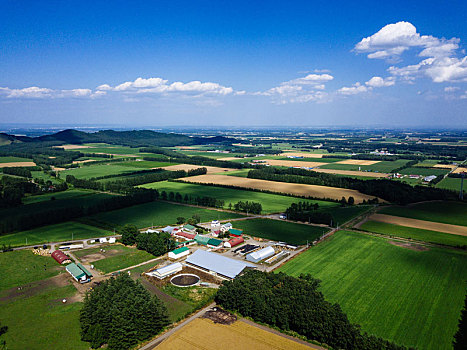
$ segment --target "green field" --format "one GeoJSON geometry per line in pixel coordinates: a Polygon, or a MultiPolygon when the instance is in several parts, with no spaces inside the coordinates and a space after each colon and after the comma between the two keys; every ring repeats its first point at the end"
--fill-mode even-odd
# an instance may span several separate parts
{"type": "Polygon", "coordinates": [[[393,161],[383,161],[376,163],[372,165],[361,165],[339,164],[335,163],[321,166],[320,168],[326,169],[347,170],[358,171],[359,168],[363,171],[379,172],[388,173],[392,172],[393,170],[405,165],[410,161],[408,160],[400,159],[393,161]]]}
{"type": "Polygon", "coordinates": [[[278,270],[296,276],[302,273],[308,273],[322,281],[321,290],[328,300],[339,303],[351,321],[362,325],[363,330],[407,346],[413,346],[422,349],[452,349],[451,344],[465,296],[465,282],[467,278],[467,254],[440,248],[433,248],[427,251],[418,251],[404,248],[389,244],[386,239],[356,233],[339,231],[328,240],[308,250],[284,265],[278,270]]]}
{"type": "Polygon", "coordinates": [[[368,221],[359,227],[362,230],[384,234],[386,235],[412,239],[416,240],[457,247],[467,246],[467,237],[463,236],[450,234],[434,231],[415,228],[380,222],[374,221],[368,221]]]}
{"type": "Polygon", "coordinates": [[[132,266],[136,265],[156,257],[144,251],[120,245],[115,245],[106,247],[107,250],[118,250],[119,252],[113,256],[92,262],[95,268],[104,273],[108,273],[116,271],[132,266]]]}
{"type": "Polygon", "coordinates": [[[55,198],[55,200],[59,200],[79,197],[81,196],[85,196],[96,193],[91,190],[77,189],[72,189],[70,190],[53,193],[49,193],[38,195],[27,196],[22,199],[23,204],[30,204],[49,201],[53,198],[55,198]]]}
{"type": "Polygon", "coordinates": [[[103,153],[107,154],[128,155],[126,154],[133,155],[140,155],[139,148],[135,148],[123,146],[119,146],[102,144],[85,144],[83,145],[90,146],[89,148],[75,149],[68,151],[79,151],[85,153],[103,153]]]}
{"type": "Polygon", "coordinates": [[[292,197],[253,191],[235,189],[212,186],[164,181],[142,185],[141,187],[155,189],[160,191],[173,192],[179,192],[183,196],[186,194],[193,196],[209,196],[226,201],[224,207],[228,208],[230,202],[232,206],[239,201],[250,201],[262,203],[263,214],[282,212],[294,202],[304,201],[312,203],[318,203],[320,207],[328,207],[337,206],[337,203],[315,200],[300,199],[292,197]]]}
{"type": "Polygon", "coordinates": [[[61,171],[60,176],[65,179],[67,175],[71,175],[79,179],[87,179],[104,176],[111,175],[124,175],[124,174],[136,171],[141,171],[142,169],[138,167],[132,166],[126,166],[118,165],[114,163],[110,163],[106,164],[100,164],[83,166],[79,168],[74,168],[66,170],[61,171]]]}
{"type": "Polygon", "coordinates": [[[68,285],[64,287],[57,287],[52,285],[30,296],[20,296],[8,301],[0,301],[0,317],[2,324],[8,326],[8,331],[2,338],[6,340],[8,350],[22,350],[26,349],[31,350],[38,349],[59,350],[63,349],[84,350],[89,348],[89,343],[81,342],[80,335],[79,312],[81,308],[81,303],[69,303],[63,304],[60,300],[73,296],[76,292],[74,285],[68,285]]]}
{"type": "Polygon", "coordinates": [[[276,241],[284,241],[293,245],[302,245],[313,242],[329,230],[328,228],[324,227],[314,226],[269,219],[253,219],[234,222],[234,228],[243,230],[246,235],[268,239],[276,241]]]}
{"type": "Polygon", "coordinates": [[[149,169],[153,168],[164,167],[179,164],[177,163],[166,162],[156,161],[127,161],[129,162],[114,163],[114,165],[129,167],[136,168],[149,169]]]}
{"type": "MultiPolygon", "coordinates": [[[[446,178],[440,181],[435,187],[440,188],[451,190],[458,192],[460,191],[461,183],[461,178],[456,178],[446,177],[446,178]]],[[[467,191],[467,180],[464,179],[464,181],[463,192],[466,193],[467,191]]]]}
{"type": "Polygon", "coordinates": [[[467,203],[458,202],[438,201],[434,201],[432,202],[427,202],[406,206],[398,206],[384,207],[378,213],[423,220],[458,225],[467,226],[467,203]]]}
{"type": "Polygon", "coordinates": [[[189,218],[196,214],[200,216],[202,222],[214,220],[223,220],[244,217],[244,215],[233,213],[188,206],[156,201],[148,203],[137,205],[127,208],[112,211],[98,214],[82,220],[91,223],[102,223],[115,226],[115,227],[122,226],[128,223],[134,224],[140,228],[155,226],[164,226],[177,223],[177,217],[182,217],[189,218]]]}
{"type": "Polygon", "coordinates": [[[40,171],[31,171],[32,177],[35,179],[41,179],[45,181],[51,181],[53,185],[54,184],[55,184],[63,182],[63,180],[45,173],[46,172],[40,171]]]}
{"type": "Polygon", "coordinates": [[[0,253],[0,264],[2,276],[0,279],[0,291],[6,289],[22,285],[54,276],[60,273],[63,269],[56,261],[49,257],[41,256],[33,254],[31,250],[20,250],[3,253],[0,253]]]}
{"type": "Polygon", "coordinates": [[[68,222],[51,225],[20,232],[4,235],[0,235],[0,245],[11,245],[11,247],[29,245],[37,245],[52,242],[62,242],[74,239],[82,239],[99,237],[111,235],[114,233],[93,226],[89,226],[78,222],[70,221],[68,222]]]}
{"type": "Polygon", "coordinates": [[[439,163],[439,160],[438,160],[429,159],[425,160],[416,164],[415,166],[418,167],[431,167],[439,163]]]}
{"type": "Polygon", "coordinates": [[[337,224],[341,225],[345,223],[363,213],[373,207],[372,206],[366,205],[354,205],[356,206],[341,207],[337,207],[321,209],[317,210],[320,212],[325,212],[330,213],[333,217],[335,222],[333,222],[333,226],[336,226],[337,224]]]}
{"type": "Polygon", "coordinates": [[[413,167],[409,167],[411,168],[407,168],[400,171],[400,174],[411,175],[420,175],[425,176],[436,175],[436,176],[440,175],[444,175],[448,173],[449,171],[448,169],[434,168],[413,167]]]}
{"type": "Polygon", "coordinates": [[[19,162],[32,162],[33,160],[31,159],[19,157],[7,156],[3,156],[5,157],[0,157],[0,163],[4,163],[19,162]]]}

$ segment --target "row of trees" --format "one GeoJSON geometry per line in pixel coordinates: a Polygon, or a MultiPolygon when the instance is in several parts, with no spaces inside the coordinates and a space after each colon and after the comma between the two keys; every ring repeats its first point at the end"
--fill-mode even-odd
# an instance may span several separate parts
{"type": "Polygon", "coordinates": [[[311,340],[315,340],[329,345],[334,348],[352,350],[399,350],[405,348],[372,335],[361,333],[360,326],[351,323],[338,304],[332,304],[324,299],[323,295],[318,289],[320,281],[308,275],[301,275],[298,279],[282,273],[268,273],[252,270],[232,281],[224,282],[216,296],[216,302],[227,309],[252,318],[256,321],[268,324],[287,331],[293,331],[311,340]]]}
{"type": "Polygon", "coordinates": [[[121,239],[123,244],[128,245],[136,245],[138,249],[147,251],[149,253],[155,256],[160,256],[176,248],[177,244],[173,239],[169,233],[164,232],[156,233],[158,232],[148,233],[140,233],[137,227],[131,224],[126,224],[118,233],[122,235],[121,239]]]}
{"type": "Polygon", "coordinates": [[[262,206],[261,203],[245,201],[246,202],[240,201],[236,203],[235,203],[233,207],[234,210],[248,213],[253,214],[261,214],[262,210],[262,206]]]}
{"type": "Polygon", "coordinates": [[[99,348],[106,344],[108,350],[123,350],[130,349],[139,342],[146,340],[159,333],[169,322],[167,309],[156,296],[151,297],[148,291],[143,287],[139,281],[134,281],[124,272],[115,278],[113,277],[103,282],[86,293],[83,306],[80,312],[81,339],[90,343],[91,348],[99,348]]]}
{"type": "Polygon", "coordinates": [[[305,222],[320,224],[325,224],[331,226],[335,221],[333,217],[330,213],[326,212],[318,212],[317,210],[319,207],[317,203],[313,204],[308,202],[299,202],[297,203],[293,203],[286,209],[285,214],[289,220],[305,222]]]}
{"type": "Polygon", "coordinates": [[[461,313],[461,317],[460,317],[458,325],[458,329],[455,335],[454,334],[453,349],[456,350],[463,350],[467,349],[467,295],[466,295],[464,303],[464,307],[461,313]]]}
{"type": "Polygon", "coordinates": [[[250,170],[248,174],[248,178],[253,178],[274,181],[293,183],[298,183],[327,186],[353,189],[365,194],[381,198],[393,203],[405,204],[423,201],[434,200],[457,200],[457,195],[453,191],[436,188],[420,186],[413,186],[400,182],[387,179],[364,180],[315,172],[303,169],[291,168],[277,168],[269,167],[261,169],[250,170]]]}

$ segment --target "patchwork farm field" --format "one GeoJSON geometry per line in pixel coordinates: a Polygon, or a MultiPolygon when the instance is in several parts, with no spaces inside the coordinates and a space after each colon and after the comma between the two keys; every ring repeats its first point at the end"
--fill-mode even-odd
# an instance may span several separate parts
{"type": "MultiPolygon", "coordinates": [[[[67,175],[71,175],[79,179],[88,179],[96,177],[111,175],[123,175],[131,172],[143,170],[142,168],[134,166],[126,165],[118,165],[114,163],[107,164],[100,164],[84,166],[61,171],[59,175],[65,179],[67,175]]],[[[134,164],[132,162],[128,164],[134,164]]]]}
{"type": "Polygon", "coordinates": [[[22,199],[23,204],[31,204],[41,202],[49,201],[53,198],[55,200],[59,200],[73,198],[90,195],[95,194],[92,190],[78,189],[73,189],[54,193],[48,193],[40,195],[27,196],[22,199]]]}
{"type": "Polygon", "coordinates": [[[184,350],[190,348],[201,348],[207,350],[213,350],[222,349],[226,350],[249,349],[266,349],[289,350],[309,350],[311,346],[302,344],[285,337],[272,333],[243,321],[237,321],[230,325],[217,324],[208,319],[202,318],[197,318],[173,334],[159,345],[157,346],[158,350],[184,350]]]}
{"type": "Polygon", "coordinates": [[[359,228],[366,231],[378,233],[390,236],[394,236],[411,239],[427,242],[458,247],[467,246],[467,237],[434,231],[417,228],[409,227],[370,220],[362,224],[359,228]]]}
{"type": "Polygon", "coordinates": [[[115,165],[136,168],[149,169],[156,168],[169,166],[177,164],[177,163],[164,162],[160,161],[127,161],[129,162],[113,163],[113,165],[115,165]]]}
{"type": "Polygon", "coordinates": [[[13,247],[26,245],[26,238],[27,240],[27,245],[37,245],[52,242],[62,242],[73,239],[82,239],[108,236],[114,234],[112,232],[95,227],[86,225],[78,222],[72,221],[36,228],[30,230],[4,235],[0,235],[0,245],[10,245],[13,247]]]}
{"type": "Polygon", "coordinates": [[[463,304],[465,293],[465,281],[467,277],[467,253],[438,248],[423,251],[401,247],[391,244],[387,239],[349,232],[339,231],[328,240],[319,245],[308,250],[284,265],[277,270],[296,276],[302,273],[309,273],[314,277],[322,280],[321,290],[328,300],[339,303],[351,321],[361,324],[363,330],[401,344],[430,350],[451,349],[452,338],[457,329],[457,324],[463,304]]]}
{"type": "Polygon", "coordinates": [[[410,175],[412,174],[425,176],[436,175],[436,176],[440,175],[444,175],[448,173],[449,171],[448,169],[434,168],[413,167],[409,167],[411,168],[407,168],[400,171],[401,174],[410,175]]]}
{"type": "Polygon", "coordinates": [[[196,214],[200,216],[202,222],[214,220],[221,220],[237,218],[245,216],[239,214],[188,206],[155,201],[148,203],[137,205],[131,207],[98,214],[87,218],[83,218],[83,222],[102,224],[118,227],[129,223],[134,224],[140,228],[155,226],[163,226],[177,223],[177,217],[189,218],[196,214]]]}
{"type": "Polygon", "coordinates": [[[32,159],[19,157],[9,156],[4,156],[0,157],[0,164],[3,163],[8,163],[25,162],[32,162],[32,159]]]}
{"type": "Polygon", "coordinates": [[[355,200],[355,203],[360,203],[364,200],[374,199],[373,196],[366,195],[354,190],[333,187],[279,182],[230,176],[222,175],[200,175],[186,178],[182,178],[184,182],[205,184],[212,184],[233,186],[240,187],[247,189],[256,189],[270,191],[280,193],[287,193],[292,195],[312,197],[316,198],[340,200],[343,196],[347,198],[353,196],[355,200]]]}
{"type": "Polygon", "coordinates": [[[431,221],[449,224],[467,226],[467,203],[457,202],[448,202],[435,201],[431,202],[427,202],[404,206],[395,206],[385,207],[380,210],[379,213],[384,214],[410,218],[421,220],[431,221]]]}
{"type": "Polygon", "coordinates": [[[139,187],[154,189],[161,191],[172,192],[179,192],[183,196],[186,194],[193,196],[209,196],[226,201],[224,207],[228,208],[230,202],[233,206],[237,201],[250,201],[262,203],[263,213],[275,213],[284,211],[288,207],[295,202],[303,201],[313,203],[317,203],[321,208],[339,206],[334,202],[330,202],[315,200],[308,200],[286,196],[252,191],[226,188],[197,184],[174,182],[163,181],[143,185],[139,187]]]}
{"type": "Polygon", "coordinates": [[[234,222],[234,228],[243,230],[245,235],[263,238],[278,241],[283,241],[293,245],[303,245],[307,243],[310,243],[316,240],[329,230],[328,228],[324,227],[301,224],[269,219],[253,219],[234,222]]]}
{"type": "Polygon", "coordinates": [[[333,217],[335,222],[332,224],[334,225],[338,224],[341,225],[358,216],[362,214],[366,211],[372,208],[372,206],[366,205],[360,205],[356,206],[341,207],[339,206],[330,208],[318,209],[319,212],[325,212],[331,214],[333,217]]]}
{"type": "MultiPolygon", "coordinates": [[[[440,188],[451,190],[458,192],[460,191],[461,184],[461,180],[460,178],[456,178],[446,177],[446,178],[440,181],[435,187],[440,188]]],[[[463,192],[466,193],[467,191],[467,181],[464,182],[463,192]]]]}
{"type": "Polygon", "coordinates": [[[377,162],[371,165],[346,164],[335,163],[321,166],[322,169],[328,169],[345,170],[358,171],[359,168],[363,171],[379,172],[388,173],[392,172],[393,170],[403,166],[407,164],[409,160],[400,159],[393,161],[383,161],[377,162]]]}

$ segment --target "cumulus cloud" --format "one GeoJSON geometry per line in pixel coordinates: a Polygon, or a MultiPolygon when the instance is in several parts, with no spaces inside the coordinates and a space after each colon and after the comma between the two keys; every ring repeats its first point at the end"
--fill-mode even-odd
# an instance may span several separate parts
{"type": "Polygon", "coordinates": [[[356,83],[349,87],[343,87],[338,90],[338,94],[339,93],[343,95],[353,95],[361,93],[366,92],[368,91],[368,87],[357,82],[358,83],[356,83]]]}
{"type": "Polygon", "coordinates": [[[378,76],[375,76],[365,83],[365,84],[370,87],[384,87],[391,86],[395,84],[395,80],[393,77],[389,77],[385,79],[382,78],[378,76]]]}
{"type": "Polygon", "coordinates": [[[374,76],[364,84],[358,82],[349,87],[344,87],[340,88],[337,92],[343,95],[354,95],[367,92],[373,90],[374,88],[378,88],[391,86],[395,84],[395,78],[393,77],[383,78],[378,76],[374,76]]]}
{"type": "Polygon", "coordinates": [[[1,95],[9,99],[35,99],[58,98],[94,98],[106,93],[97,91],[93,93],[91,89],[82,89],[60,90],[55,90],[47,88],[42,88],[34,86],[20,89],[13,89],[6,87],[0,87],[0,95],[1,95]]]}
{"type": "Polygon", "coordinates": [[[444,90],[446,92],[454,92],[460,90],[460,88],[459,87],[451,86],[447,86],[449,87],[445,87],[444,90]]]}
{"type": "Polygon", "coordinates": [[[392,66],[388,68],[389,73],[403,81],[412,82],[417,78],[422,77],[426,77],[437,83],[448,82],[462,82],[467,81],[467,56],[463,57],[457,57],[456,55],[459,48],[460,38],[454,38],[449,39],[436,37],[431,35],[422,35],[418,33],[415,26],[408,22],[401,21],[396,23],[386,25],[374,34],[363,39],[355,45],[354,51],[358,53],[367,53],[367,57],[371,59],[385,59],[389,61],[400,61],[401,54],[411,49],[418,50],[418,56],[425,58],[418,63],[400,67],[392,66]]]}

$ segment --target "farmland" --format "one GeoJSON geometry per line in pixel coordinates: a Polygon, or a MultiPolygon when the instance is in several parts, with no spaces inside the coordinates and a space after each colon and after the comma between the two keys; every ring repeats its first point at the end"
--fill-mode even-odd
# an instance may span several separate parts
{"type": "Polygon", "coordinates": [[[127,161],[129,162],[113,163],[113,165],[128,167],[135,168],[149,169],[163,167],[174,165],[177,163],[164,162],[158,161],[127,161]]]}
{"type": "Polygon", "coordinates": [[[410,167],[400,171],[401,174],[409,175],[412,174],[425,176],[436,175],[443,175],[447,174],[449,170],[445,169],[437,168],[432,168],[414,167],[410,167]]]}
{"type": "Polygon", "coordinates": [[[71,221],[67,222],[41,227],[6,235],[0,235],[0,245],[11,245],[12,247],[26,245],[26,241],[28,245],[36,245],[51,242],[56,242],[74,239],[82,239],[100,237],[111,235],[113,233],[93,226],[89,226],[78,222],[71,221]]]}
{"type": "Polygon", "coordinates": [[[326,298],[333,302],[338,302],[351,321],[361,324],[364,331],[395,341],[400,344],[427,349],[450,349],[453,335],[457,328],[457,321],[463,304],[467,274],[467,254],[436,248],[425,251],[404,248],[391,244],[385,239],[342,231],[335,234],[332,238],[309,250],[282,266],[279,270],[298,277],[299,273],[309,273],[314,277],[322,280],[321,290],[326,298]]]}
{"type": "Polygon", "coordinates": [[[186,182],[205,184],[214,184],[241,187],[248,189],[254,189],[270,191],[280,193],[287,193],[292,195],[310,197],[316,198],[340,200],[343,197],[353,196],[356,203],[360,203],[364,200],[374,199],[374,197],[363,194],[355,190],[323,186],[288,183],[270,181],[222,175],[200,175],[182,179],[186,182]]]}
{"type": "MultiPolygon", "coordinates": [[[[87,179],[104,176],[111,175],[123,175],[126,173],[143,170],[142,168],[131,165],[119,165],[112,163],[107,164],[102,164],[83,166],[79,168],[73,168],[68,170],[64,170],[60,172],[60,176],[64,178],[68,175],[71,175],[79,179],[87,179]]],[[[132,162],[128,164],[134,164],[132,162]]]]}
{"type": "Polygon", "coordinates": [[[64,191],[61,192],[49,193],[40,195],[36,195],[30,196],[23,198],[23,204],[30,204],[52,200],[53,197],[55,200],[59,200],[79,197],[88,195],[95,194],[95,192],[89,190],[75,189],[64,191]]]}
{"type": "Polygon", "coordinates": [[[161,193],[162,191],[171,192],[178,192],[182,194],[182,196],[186,194],[190,196],[211,196],[225,201],[224,207],[228,207],[229,203],[234,204],[239,201],[250,201],[262,203],[263,213],[273,213],[283,211],[293,203],[300,201],[305,201],[313,203],[317,203],[321,207],[337,206],[338,203],[321,201],[304,200],[292,197],[266,193],[245,190],[241,190],[196,184],[164,181],[142,185],[141,187],[154,189],[158,189],[161,193]]]}
{"type": "Polygon", "coordinates": [[[459,202],[425,202],[403,207],[399,206],[384,207],[378,213],[422,220],[431,221],[449,224],[467,226],[467,204],[459,202]]]}
{"type": "Polygon", "coordinates": [[[117,227],[130,223],[134,224],[140,228],[155,226],[163,226],[176,223],[178,217],[182,217],[189,218],[196,214],[200,216],[202,222],[218,219],[220,220],[237,218],[243,216],[239,214],[188,206],[174,204],[163,202],[151,202],[126,208],[98,214],[90,217],[84,218],[83,222],[94,222],[103,223],[117,227]]]}
{"type": "MultiPolygon", "coordinates": [[[[461,180],[460,178],[456,178],[446,177],[446,178],[442,180],[437,184],[436,185],[437,188],[441,188],[451,190],[458,192],[460,191],[461,185],[461,180]]],[[[467,192],[467,181],[464,180],[464,184],[463,191],[464,193],[467,192]]]]}
{"type": "Polygon", "coordinates": [[[401,159],[393,161],[383,161],[377,162],[371,165],[346,164],[335,163],[322,166],[320,167],[324,169],[349,170],[356,171],[360,170],[365,171],[378,172],[389,173],[396,169],[405,165],[410,161],[408,160],[401,159]]]}
{"type": "Polygon", "coordinates": [[[0,157],[0,164],[5,163],[10,163],[27,162],[32,162],[32,159],[19,157],[7,156],[4,156],[0,157]]]}
{"type": "Polygon", "coordinates": [[[390,236],[393,236],[411,239],[427,242],[457,247],[460,246],[467,246],[467,237],[465,236],[454,235],[440,232],[392,224],[370,220],[362,224],[359,228],[366,231],[378,233],[390,236]]]}
{"type": "Polygon", "coordinates": [[[252,325],[243,321],[237,321],[230,325],[217,324],[210,320],[201,318],[197,318],[173,334],[157,347],[161,350],[184,350],[190,348],[202,348],[206,350],[216,350],[221,348],[226,350],[247,349],[245,348],[256,349],[299,350],[306,350],[311,348],[307,345],[302,344],[252,325]]]}
{"type": "Polygon", "coordinates": [[[310,243],[316,240],[329,230],[328,228],[324,227],[308,225],[268,219],[252,219],[250,220],[246,220],[238,221],[233,224],[235,228],[243,230],[246,235],[268,239],[278,241],[284,241],[290,244],[297,245],[303,245],[307,243],[310,243]]]}

